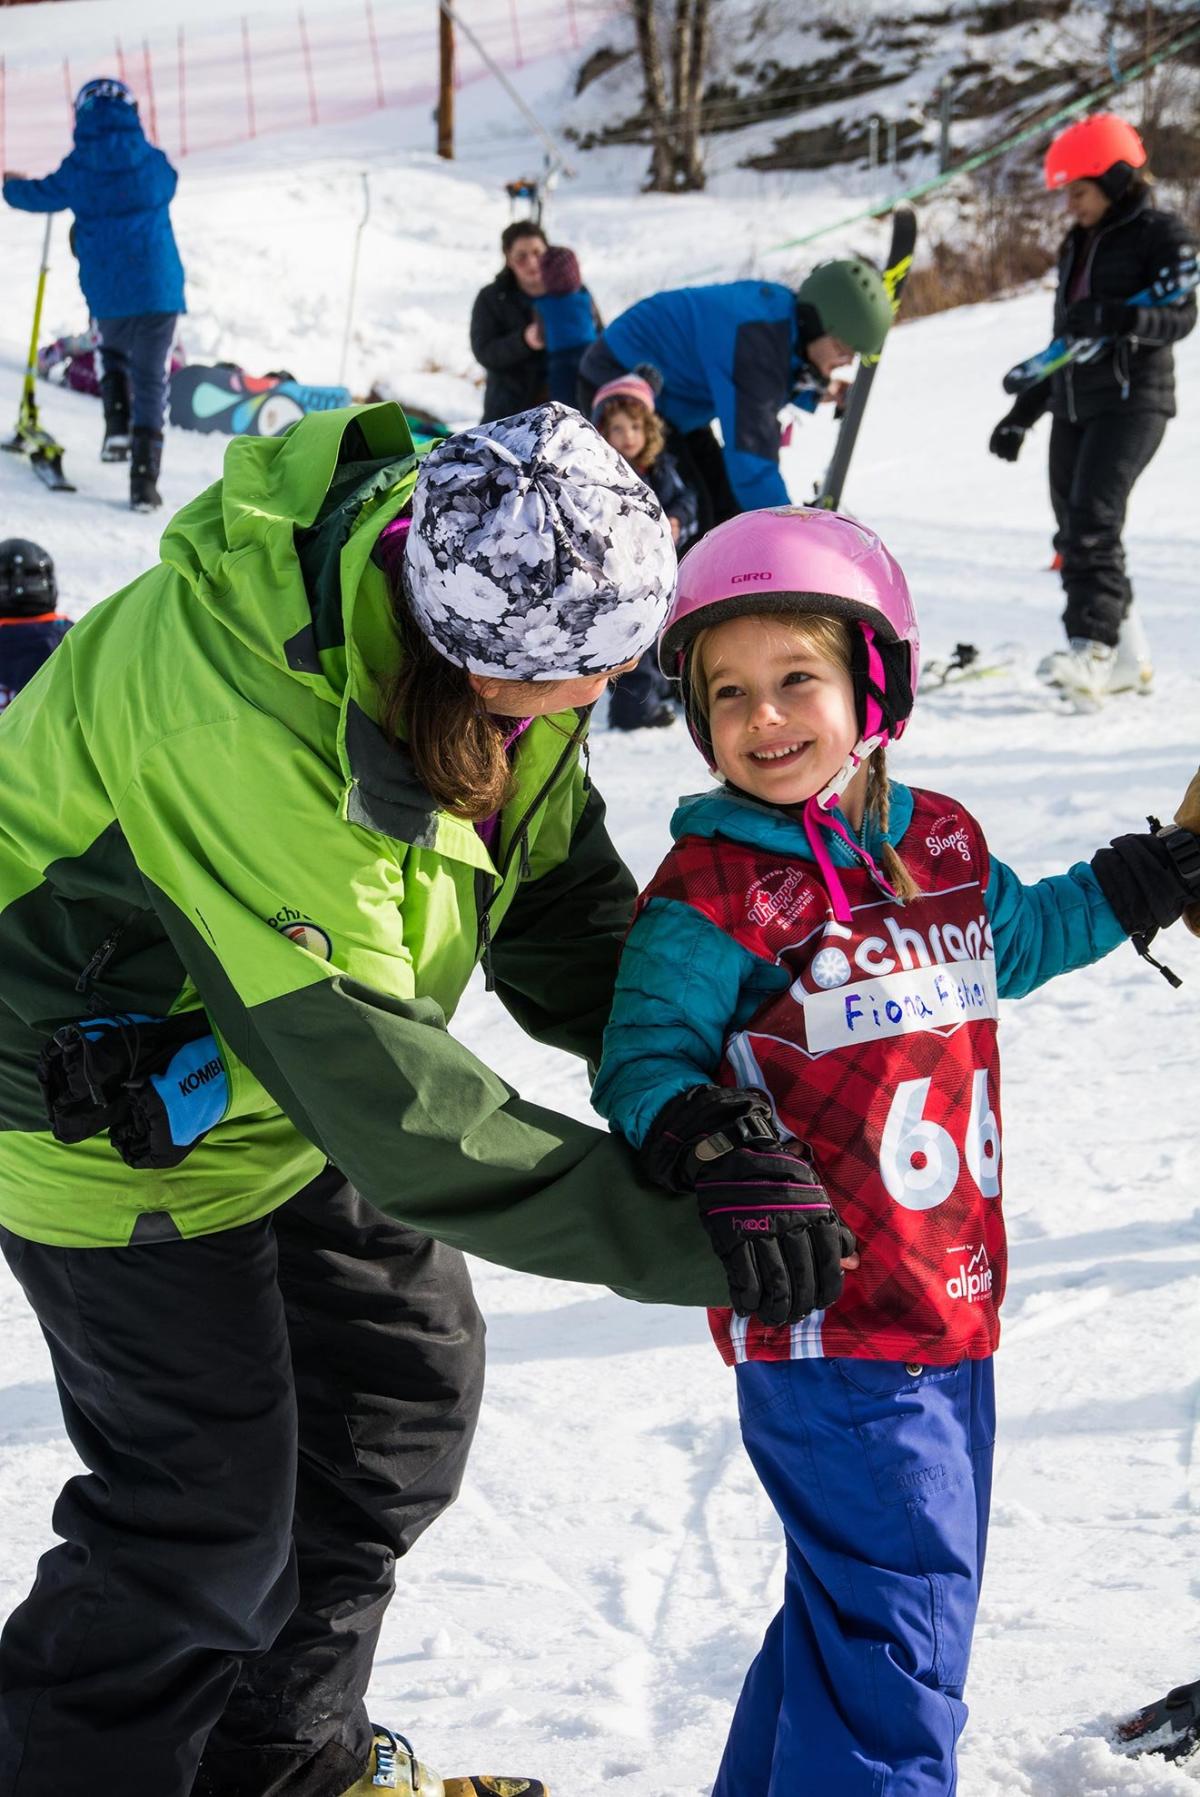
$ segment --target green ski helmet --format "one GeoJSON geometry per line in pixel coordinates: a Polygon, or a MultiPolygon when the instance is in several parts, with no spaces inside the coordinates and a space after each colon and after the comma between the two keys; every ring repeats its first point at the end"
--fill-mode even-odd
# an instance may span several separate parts
{"type": "Polygon", "coordinates": [[[818,315],[822,332],[833,335],[861,354],[874,355],[880,353],[893,317],[892,306],[881,275],[870,263],[855,256],[824,261],[815,266],[797,290],[797,299],[812,307],[818,315]]]}

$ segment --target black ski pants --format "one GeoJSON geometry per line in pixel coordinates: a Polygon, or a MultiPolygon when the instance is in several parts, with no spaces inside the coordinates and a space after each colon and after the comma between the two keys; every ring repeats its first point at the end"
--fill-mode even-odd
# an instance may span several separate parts
{"type": "Polygon", "coordinates": [[[1050,494],[1057,525],[1054,544],[1062,558],[1061,575],[1065,598],[1063,621],[1068,636],[1115,646],[1133,594],[1126,572],[1122,535],[1130,491],[1161,443],[1168,420],[1162,413],[1110,413],[1077,424],[1056,416],[1052,424],[1049,454],[1050,494]]]}
{"type": "Polygon", "coordinates": [[[69,1438],[89,1471],[67,1481],[52,1518],[61,1542],[42,1557],[33,1591],[11,1616],[0,1639],[0,1797],[341,1797],[367,1764],[372,1734],[363,1703],[380,1626],[394,1587],[394,1561],[456,1496],[475,1425],[483,1377],[483,1328],[461,1255],[382,1216],[331,1168],[268,1218],[215,1235],[122,1248],[51,1248],[0,1231],[0,1248],[36,1311],[50,1351],[69,1438]]]}

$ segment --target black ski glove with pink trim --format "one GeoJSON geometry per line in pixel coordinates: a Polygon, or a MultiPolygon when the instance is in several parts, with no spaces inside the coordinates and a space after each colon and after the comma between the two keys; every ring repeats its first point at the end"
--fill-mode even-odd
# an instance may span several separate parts
{"type": "Polygon", "coordinates": [[[649,1177],[675,1191],[695,1191],[700,1217],[726,1270],[733,1310],[770,1326],[788,1325],[836,1302],[843,1289],[842,1259],[856,1252],[855,1236],[838,1218],[812,1164],[799,1142],[782,1143],[766,1095],[759,1090],[696,1086],[668,1103],[654,1122],[639,1155],[649,1177]]]}

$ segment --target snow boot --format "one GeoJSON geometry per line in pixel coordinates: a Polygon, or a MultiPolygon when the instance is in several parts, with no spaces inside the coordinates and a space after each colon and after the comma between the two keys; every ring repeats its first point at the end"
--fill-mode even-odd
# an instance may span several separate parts
{"type": "Polygon", "coordinates": [[[1114,1732],[1117,1744],[1131,1757],[1154,1753],[1171,1762],[1183,1762],[1200,1751],[1200,1680],[1174,1689],[1130,1718],[1118,1724],[1114,1732]]]}
{"type": "Polygon", "coordinates": [[[380,1793],[393,1792],[398,1797],[444,1797],[443,1781],[416,1759],[410,1743],[405,1737],[375,1724],[373,1745],[369,1762],[361,1777],[344,1793],[342,1797],[380,1797],[380,1793]]]}
{"type": "Polygon", "coordinates": [[[130,474],[130,506],[133,511],[148,512],[161,506],[162,500],[156,484],[160,469],[163,443],[162,433],[137,426],[132,433],[132,452],[130,474]]]}
{"type": "Polygon", "coordinates": [[[1123,621],[1120,630],[1109,687],[1112,693],[1131,691],[1145,695],[1152,691],[1154,671],[1145,632],[1139,613],[1131,609],[1123,621]]]}
{"type": "Polygon", "coordinates": [[[1039,663],[1036,672],[1038,679],[1048,685],[1059,689],[1068,697],[1090,703],[1097,703],[1109,693],[1116,652],[1109,646],[1083,638],[1071,638],[1067,649],[1053,652],[1039,663]]]}
{"type": "Polygon", "coordinates": [[[104,413],[104,434],[100,456],[101,462],[122,462],[129,459],[131,444],[131,425],[128,381],[123,371],[113,370],[104,372],[100,379],[100,392],[104,413]]]}

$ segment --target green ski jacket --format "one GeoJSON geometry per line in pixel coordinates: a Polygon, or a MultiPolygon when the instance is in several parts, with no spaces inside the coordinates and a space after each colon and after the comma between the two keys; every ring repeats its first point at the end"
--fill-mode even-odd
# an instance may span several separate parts
{"type": "Polygon", "coordinates": [[[534,721],[516,748],[515,787],[491,854],[472,825],[441,811],[379,726],[383,685],[401,657],[386,579],[371,552],[412,491],[418,464],[401,410],[383,405],[306,416],[282,439],[235,438],[218,481],[171,520],[157,566],[87,614],[0,720],[0,1225],[35,1241],[72,1246],[119,1246],[224,1230],[269,1213],[331,1161],[380,1209],[443,1241],[525,1272],[608,1285],[638,1300],[710,1305],[725,1298],[724,1280],[690,1201],[644,1184],[622,1142],[524,1100],[448,1033],[447,1024],[477,962],[487,950],[499,998],[538,1040],[596,1059],[635,888],[611,844],[580,754],[587,719],[574,711],[534,721]],[[131,1170],[102,1136],[67,1147],[50,1135],[35,1064],[53,1030],[86,1016],[198,1010],[211,1019],[230,1087],[226,1113],[177,1168],[131,1170]]]}

